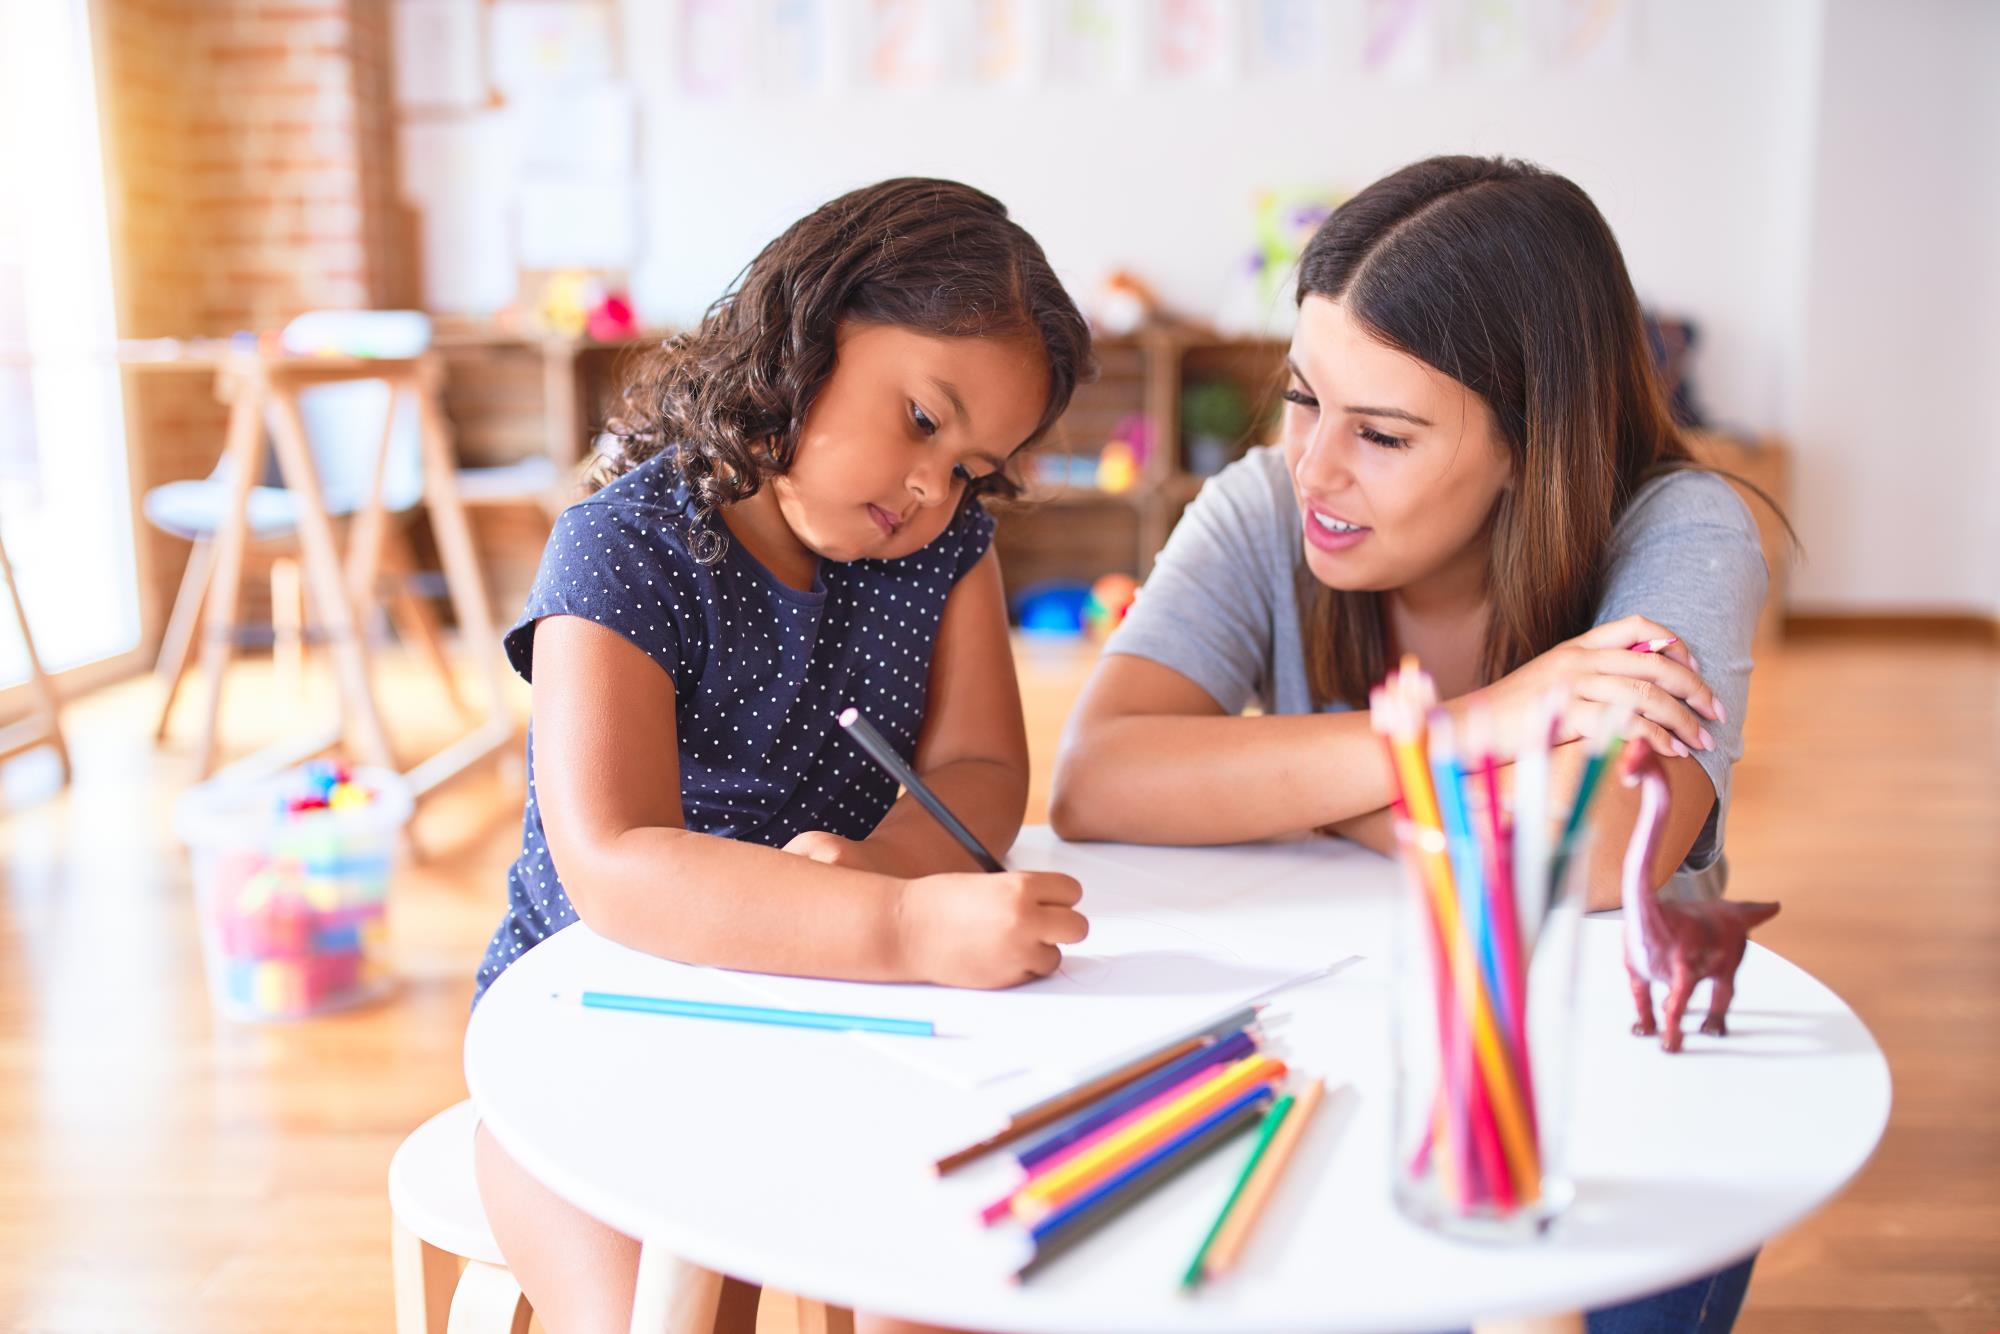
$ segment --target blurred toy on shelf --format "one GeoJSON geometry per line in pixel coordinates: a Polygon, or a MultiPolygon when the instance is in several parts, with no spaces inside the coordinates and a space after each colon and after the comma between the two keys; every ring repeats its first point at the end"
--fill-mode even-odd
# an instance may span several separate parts
{"type": "Polygon", "coordinates": [[[1086,628],[1093,639],[1101,643],[1122,623],[1139,594],[1139,582],[1131,576],[1123,573],[1108,573],[1093,582],[1084,609],[1086,628]]]}
{"type": "Polygon", "coordinates": [[[560,269],[546,274],[541,280],[534,301],[537,324],[545,332],[572,339],[588,338],[609,343],[636,336],[640,330],[628,296],[604,275],[585,269],[560,269]]]}
{"type": "Polygon", "coordinates": [[[1162,309],[1156,293],[1144,280],[1128,270],[1120,269],[1109,273],[1100,285],[1091,303],[1090,320],[1100,333],[1116,336],[1129,336],[1158,321],[1162,316],[1162,309]]]}
{"type": "Polygon", "coordinates": [[[1187,471],[1201,477],[1213,476],[1229,463],[1252,425],[1252,413],[1245,393],[1235,382],[1225,378],[1193,379],[1182,391],[1179,404],[1181,436],[1185,444],[1187,471]]]}
{"type": "Polygon", "coordinates": [[[1050,580],[1032,584],[1020,590],[1014,600],[1016,618],[1021,630],[1026,634],[1072,637],[1082,634],[1086,626],[1086,613],[1092,590],[1084,584],[1063,580],[1050,580]]]}

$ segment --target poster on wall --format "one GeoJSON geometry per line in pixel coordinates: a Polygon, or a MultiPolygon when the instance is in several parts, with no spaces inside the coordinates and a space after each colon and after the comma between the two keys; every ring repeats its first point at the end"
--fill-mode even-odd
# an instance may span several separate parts
{"type": "Polygon", "coordinates": [[[1359,68],[1364,74],[1402,82],[1422,81],[1436,75],[1439,53],[1438,6],[1436,0],[1364,0],[1359,68]]]}
{"type": "Polygon", "coordinates": [[[1125,83],[1137,78],[1140,64],[1141,12],[1128,0],[1052,0],[1047,14],[1046,53],[1050,77],[1067,82],[1088,83],[1125,83]]]}
{"type": "Polygon", "coordinates": [[[1333,10],[1322,0],[1250,0],[1244,16],[1243,68],[1253,80],[1325,72],[1331,68],[1332,26],[1333,10]]]}
{"type": "Polygon", "coordinates": [[[505,113],[486,112],[444,120],[422,120],[405,123],[399,130],[400,172],[403,195],[420,213],[421,295],[426,310],[459,314],[488,315],[506,306],[516,296],[516,264],[507,203],[513,198],[515,153],[505,113]]]}
{"type": "Polygon", "coordinates": [[[605,0],[493,0],[490,11],[491,82],[503,96],[585,85],[615,76],[615,12],[605,0]]]}
{"type": "Polygon", "coordinates": [[[391,9],[395,97],[400,109],[442,111],[473,110],[486,104],[487,94],[479,0],[402,0],[391,9]]]}
{"type": "Polygon", "coordinates": [[[1490,75],[1522,75],[1533,70],[1536,50],[1533,9],[1528,0],[1445,0],[1442,16],[1445,62],[1454,72],[1490,75]]]}
{"type": "Polygon", "coordinates": [[[1032,83],[1038,77],[1041,28],[1038,20],[1039,11],[1027,0],[971,0],[969,7],[967,41],[969,71],[975,80],[988,86],[1019,87],[1032,83]]]}
{"type": "Polygon", "coordinates": [[[677,58],[682,93],[694,99],[721,100],[738,94],[743,80],[745,35],[742,26],[742,10],[731,0],[680,0],[677,31],[677,58]]]}
{"type": "Polygon", "coordinates": [[[826,0],[766,0],[758,6],[751,41],[760,84],[770,92],[799,93],[823,90],[830,85],[832,34],[826,0]]]}
{"type": "Polygon", "coordinates": [[[941,78],[947,55],[944,8],[930,0],[866,0],[860,36],[860,63],[867,82],[878,89],[907,89],[931,86],[941,78]]]}
{"type": "Polygon", "coordinates": [[[634,265],[639,255],[636,187],[631,177],[615,179],[582,179],[559,176],[544,176],[525,179],[519,193],[520,266],[531,271],[572,268],[626,270],[634,265]]]}
{"type": "Polygon", "coordinates": [[[1237,72],[1241,13],[1233,0],[1156,0],[1150,11],[1151,29],[1149,34],[1153,71],[1164,81],[1224,82],[1237,72]]]}
{"type": "Polygon", "coordinates": [[[1553,68],[1581,72],[1616,73],[1636,63],[1638,47],[1638,11],[1634,0],[1542,0],[1542,43],[1545,62],[1553,68]]]}

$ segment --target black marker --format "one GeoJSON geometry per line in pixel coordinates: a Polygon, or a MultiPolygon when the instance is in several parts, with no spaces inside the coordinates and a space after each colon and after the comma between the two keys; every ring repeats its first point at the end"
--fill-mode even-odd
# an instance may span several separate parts
{"type": "Polygon", "coordinates": [[[995,873],[1003,872],[1007,869],[948,808],[855,708],[849,707],[838,715],[838,722],[877,763],[903,786],[954,838],[985,871],[995,873]]]}

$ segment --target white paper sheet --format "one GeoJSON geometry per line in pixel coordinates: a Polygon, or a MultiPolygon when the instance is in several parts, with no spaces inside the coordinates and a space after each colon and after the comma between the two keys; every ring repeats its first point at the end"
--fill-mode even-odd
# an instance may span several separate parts
{"type": "Polygon", "coordinates": [[[1021,1105],[1071,1083],[1077,1074],[1102,1061],[1198,1023],[1328,964],[1335,951],[1263,948],[1253,953],[1223,940],[1190,915],[1135,903],[1095,891],[1085,909],[1091,923],[1090,939],[1067,950],[1057,974],[1005,991],[981,991],[922,985],[885,985],[740,974],[742,985],[780,1007],[931,1020],[940,1036],[927,1039],[854,1034],[856,1040],[969,1091],[979,1091],[999,1109],[1021,1105]]]}
{"type": "Polygon", "coordinates": [[[520,254],[522,266],[532,269],[573,267],[626,269],[632,265],[638,254],[636,189],[630,177],[595,180],[548,177],[524,181],[520,193],[520,254]]]}
{"type": "Polygon", "coordinates": [[[628,85],[613,83],[604,86],[526,93],[512,100],[508,112],[517,164],[521,173],[563,173],[592,176],[610,176],[637,170],[636,133],[638,118],[635,98],[628,85]]]}

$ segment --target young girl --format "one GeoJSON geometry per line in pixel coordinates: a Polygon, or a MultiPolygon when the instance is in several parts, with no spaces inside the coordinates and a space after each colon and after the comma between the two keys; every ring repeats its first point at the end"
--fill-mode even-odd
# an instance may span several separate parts
{"type": "MultiPolygon", "coordinates": [[[[1256,449],[1208,482],[1181,521],[1072,715],[1054,782],[1051,822],[1067,838],[1215,844],[1325,828],[1387,851],[1393,779],[1365,710],[1366,694],[1400,653],[1418,654],[1454,712],[1478,700],[1512,738],[1556,683],[1571,683],[1583,704],[1566,723],[1568,741],[1611,705],[1635,709],[1634,731],[1665,756],[1672,797],[1653,877],[1676,894],[1720,895],[1730,766],[1740,754],[1753,629],[1767,582],[1754,522],[1725,481],[1693,466],[1653,376],[1637,303],[1616,242],[1592,202],[1569,180],[1518,162],[1450,156],[1417,163],[1366,188],[1324,223],[1301,258],[1280,445],[1256,449]],[[1632,645],[1672,639],[1661,652],[1632,651],[1632,645]],[[1263,716],[1238,716],[1254,698],[1263,716]]],[[[1636,791],[1605,784],[1588,902],[1616,906],[1619,861],[1637,809],[1636,791]]],[[[1748,1264],[1686,1292],[1650,1299],[1647,1320],[1675,1299],[1709,1311],[1709,1324],[1658,1324],[1658,1328],[1728,1328],[1748,1264]]],[[[1562,745],[1557,762],[1574,773],[1582,747],[1562,745]]]]}
{"type": "MultiPolygon", "coordinates": [[[[1008,491],[1011,460],[1051,426],[1090,367],[1089,331],[1036,244],[990,196],[948,181],[903,179],[856,191],[819,208],[766,247],[693,332],[666,345],[628,393],[609,484],[559,517],[508,655],[534,686],[524,840],[509,877],[509,907],[478,973],[479,994],[523,952],[578,919],[624,945],[695,964],[826,977],[1000,988],[1048,973],[1085,930],[1074,880],[1047,873],[986,874],[836,727],[837,712],[858,707],[989,847],[1009,846],[1025,812],[1028,756],[990,520],[977,498],[1008,491]]],[[[639,1246],[546,1191],[481,1131],[476,1145],[479,1186],[500,1250],[548,1329],[627,1329],[639,1246]]],[[[755,1292],[731,1285],[723,1324],[750,1328],[755,1292]]]]}

